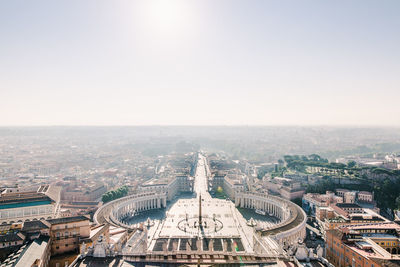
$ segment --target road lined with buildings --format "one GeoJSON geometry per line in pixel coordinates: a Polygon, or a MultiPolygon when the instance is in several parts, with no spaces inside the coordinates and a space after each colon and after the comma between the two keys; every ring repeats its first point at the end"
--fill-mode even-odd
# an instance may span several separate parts
{"type": "Polygon", "coordinates": [[[199,153],[194,183],[194,192],[196,193],[196,197],[197,197],[201,194],[202,198],[207,200],[211,199],[211,196],[208,191],[208,178],[206,170],[207,166],[206,167],[207,164],[206,157],[199,153]]]}

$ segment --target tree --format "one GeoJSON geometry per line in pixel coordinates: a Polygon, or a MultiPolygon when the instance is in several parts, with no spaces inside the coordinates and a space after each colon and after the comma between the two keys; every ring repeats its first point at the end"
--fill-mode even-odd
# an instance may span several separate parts
{"type": "Polygon", "coordinates": [[[284,155],[284,158],[285,162],[289,163],[289,162],[293,161],[293,159],[291,155],[284,155]]]}
{"type": "Polygon", "coordinates": [[[319,155],[315,154],[311,154],[309,157],[312,159],[310,160],[317,162],[321,160],[321,157],[319,155]]]}
{"type": "Polygon", "coordinates": [[[129,189],[127,186],[123,186],[115,190],[106,192],[107,193],[103,194],[102,199],[103,203],[105,203],[119,198],[123,197],[127,195],[129,191],[129,189]]]}
{"type": "Polygon", "coordinates": [[[351,168],[355,167],[357,163],[354,161],[349,161],[347,164],[348,167],[351,168]]]}
{"type": "Polygon", "coordinates": [[[109,201],[110,201],[109,194],[106,193],[102,195],[102,199],[103,203],[105,203],[109,201]]]}

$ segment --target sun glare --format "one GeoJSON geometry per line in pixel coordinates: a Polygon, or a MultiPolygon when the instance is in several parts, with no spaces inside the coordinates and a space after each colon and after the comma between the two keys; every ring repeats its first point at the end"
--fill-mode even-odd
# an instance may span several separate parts
{"type": "Polygon", "coordinates": [[[166,33],[170,33],[179,30],[183,28],[187,22],[187,5],[185,1],[175,0],[152,0],[146,1],[145,12],[146,20],[148,20],[153,29],[166,33]]]}

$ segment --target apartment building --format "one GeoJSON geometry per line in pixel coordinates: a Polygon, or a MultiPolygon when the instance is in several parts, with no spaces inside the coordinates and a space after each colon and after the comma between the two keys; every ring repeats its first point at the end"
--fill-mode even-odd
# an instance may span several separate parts
{"type": "Polygon", "coordinates": [[[400,266],[400,252],[398,230],[399,232],[399,226],[395,224],[379,223],[377,224],[370,224],[355,226],[341,227],[327,231],[326,246],[326,251],[327,259],[337,267],[347,266],[364,267],[400,266]]]}
{"type": "Polygon", "coordinates": [[[65,253],[71,251],[78,251],[79,247],[79,243],[81,239],[86,238],[90,236],[90,221],[88,217],[84,216],[75,216],[73,217],[69,217],[47,220],[50,224],[50,235],[52,239],[51,249],[52,255],[65,253]]]}

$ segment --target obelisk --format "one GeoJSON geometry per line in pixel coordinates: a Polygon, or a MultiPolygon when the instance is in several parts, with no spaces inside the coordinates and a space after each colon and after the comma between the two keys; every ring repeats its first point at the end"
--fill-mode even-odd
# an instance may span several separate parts
{"type": "Polygon", "coordinates": [[[199,226],[203,225],[202,224],[202,212],[201,208],[202,204],[201,194],[200,192],[199,201],[199,226]]]}

